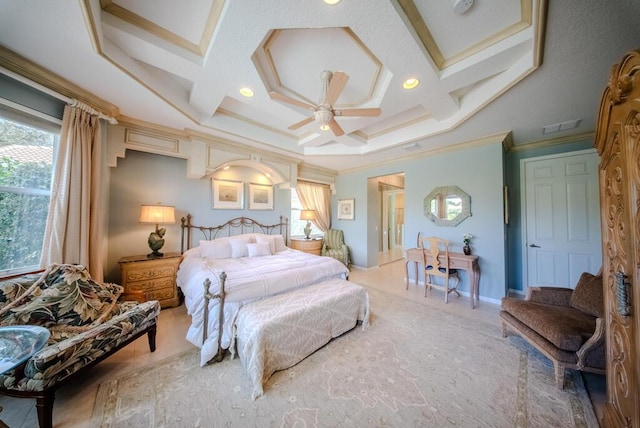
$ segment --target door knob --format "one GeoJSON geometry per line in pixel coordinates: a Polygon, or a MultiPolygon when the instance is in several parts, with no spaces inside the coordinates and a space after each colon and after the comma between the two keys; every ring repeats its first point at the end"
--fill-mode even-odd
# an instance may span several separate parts
{"type": "Polygon", "coordinates": [[[529,244],[529,247],[534,248],[541,248],[541,247],[535,244],[529,244]]]}

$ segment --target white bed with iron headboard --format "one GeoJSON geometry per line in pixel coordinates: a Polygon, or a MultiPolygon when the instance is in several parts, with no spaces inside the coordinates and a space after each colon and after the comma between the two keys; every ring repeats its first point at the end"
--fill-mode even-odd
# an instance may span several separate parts
{"type": "Polygon", "coordinates": [[[186,339],[201,349],[201,366],[213,359],[221,360],[232,342],[233,323],[241,307],[245,304],[262,298],[337,278],[347,279],[348,269],[339,261],[329,257],[316,256],[288,248],[288,221],[281,216],[278,224],[265,225],[245,217],[236,218],[217,226],[196,226],[191,223],[191,216],[187,215],[182,221],[182,247],[183,257],[177,275],[177,283],[184,295],[186,308],[192,320],[186,339]]]}

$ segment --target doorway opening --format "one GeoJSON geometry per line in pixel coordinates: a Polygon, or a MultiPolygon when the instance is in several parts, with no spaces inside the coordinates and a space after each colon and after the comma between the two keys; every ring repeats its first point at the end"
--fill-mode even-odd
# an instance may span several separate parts
{"type": "Polygon", "coordinates": [[[378,265],[389,263],[402,259],[404,255],[404,227],[405,223],[404,214],[405,203],[404,196],[404,173],[399,173],[385,176],[377,177],[380,206],[380,223],[378,229],[378,265]]]}

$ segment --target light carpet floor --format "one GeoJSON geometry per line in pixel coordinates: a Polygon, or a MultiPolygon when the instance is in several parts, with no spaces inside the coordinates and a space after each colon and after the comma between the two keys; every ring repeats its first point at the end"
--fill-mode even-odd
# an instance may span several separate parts
{"type": "Polygon", "coordinates": [[[378,290],[369,289],[371,304],[371,325],[367,331],[357,328],[334,340],[292,368],[275,373],[265,385],[265,395],[255,400],[251,399],[252,386],[238,358],[199,368],[199,352],[194,349],[101,384],[97,395],[92,422],[93,427],[252,427],[447,427],[598,427],[597,421],[580,376],[570,370],[564,392],[554,388],[552,364],[517,336],[502,338],[499,327],[478,322],[469,324],[457,317],[378,290]]]}

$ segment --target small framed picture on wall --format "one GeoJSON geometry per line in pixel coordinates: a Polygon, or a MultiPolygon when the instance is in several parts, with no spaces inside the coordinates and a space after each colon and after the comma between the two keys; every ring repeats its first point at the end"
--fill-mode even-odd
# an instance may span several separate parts
{"type": "Polygon", "coordinates": [[[244,193],[244,183],[240,181],[224,180],[212,179],[212,197],[213,201],[212,206],[213,209],[243,209],[244,193]]]}
{"type": "Polygon", "coordinates": [[[352,199],[338,199],[338,209],[337,216],[338,220],[354,220],[355,199],[351,198],[352,199]]]}
{"type": "Polygon", "coordinates": [[[259,184],[255,183],[249,183],[249,210],[274,210],[274,191],[272,185],[259,184]]]}

